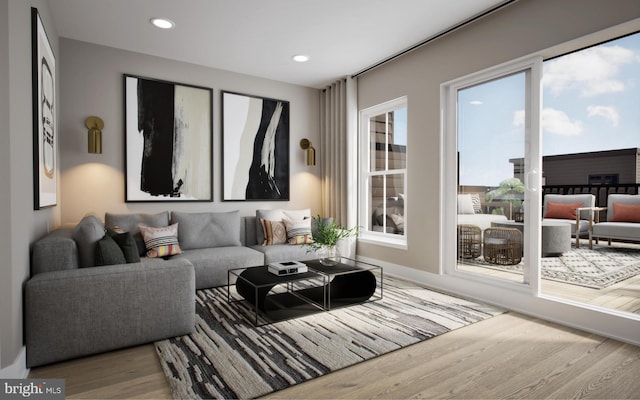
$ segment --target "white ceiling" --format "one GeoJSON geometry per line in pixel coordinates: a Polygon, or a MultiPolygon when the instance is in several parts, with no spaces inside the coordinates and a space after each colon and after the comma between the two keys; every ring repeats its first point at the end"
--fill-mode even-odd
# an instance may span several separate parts
{"type": "Polygon", "coordinates": [[[57,32],[62,37],[93,43],[305,86],[320,88],[341,77],[353,74],[500,4],[506,0],[49,0],[57,32]],[[153,17],[170,18],[177,25],[171,30],[163,30],[153,27],[148,21],[153,17]],[[291,56],[305,53],[311,60],[304,63],[293,62],[291,56]]]}

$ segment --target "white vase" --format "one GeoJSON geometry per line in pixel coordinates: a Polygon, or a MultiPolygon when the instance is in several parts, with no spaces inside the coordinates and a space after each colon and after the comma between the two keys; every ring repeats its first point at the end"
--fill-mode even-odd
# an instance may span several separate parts
{"type": "Polygon", "coordinates": [[[337,246],[324,246],[318,251],[319,259],[320,263],[326,266],[333,266],[340,262],[340,255],[337,246]]]}

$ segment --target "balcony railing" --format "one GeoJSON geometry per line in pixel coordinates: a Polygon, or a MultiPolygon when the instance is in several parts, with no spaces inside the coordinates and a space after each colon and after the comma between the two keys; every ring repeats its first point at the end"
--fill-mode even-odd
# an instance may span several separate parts
{"type": "Polygon", "coordinates": [[[640,183],[633,183],[631,184],[601,184],[569,185],[547,185],[542,187],[543,198],[547,194],[561,194],[565,195],[570,194],[591,194],[595,195],[595,202],[596,206],[605,207],[607,206],[607,199],[609,194],[639,194],[640,183]]]}

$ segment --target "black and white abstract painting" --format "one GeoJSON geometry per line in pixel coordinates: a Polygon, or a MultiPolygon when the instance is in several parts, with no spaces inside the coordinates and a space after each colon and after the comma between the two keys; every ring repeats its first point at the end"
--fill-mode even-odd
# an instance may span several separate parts
{"type": "Polygon", "coordinates": [[[285,101],[222,91],[223,123],[223,200],[230,201],[279,200],[284,201],[289,200],[289,183],[289,102],[285,101]]]}
{"type": "Polygon", "coordinates": [[[32,8],[32,76],[33,120],[33,154],[34,176],[34,209],[38,210],[42,208],[53,206],[57,204],[57,164],[56,160],[57,154],[56,109],[55,101],[56,97],[55,79],[56,75],[56,61],[42,21],[36,8],[32,8]]]}
{"type": "Polygon", "coordinates": [[[124,75],[125,97],[125,197],[127,202],[166,201],[213,201],[212,168],[212,89],[175,83],[129,75],[124,75]]]}

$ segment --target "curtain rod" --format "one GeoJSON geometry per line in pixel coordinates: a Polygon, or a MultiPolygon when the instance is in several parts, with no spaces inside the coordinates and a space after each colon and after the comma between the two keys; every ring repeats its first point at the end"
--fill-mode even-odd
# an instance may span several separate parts
{"type": "Polygon", "coordinates": [[[446,35],[463,27],[513,3],[519,0],[507,0],[494,7],[459,23],[447,29],[412,46],[374,64],[352,75],[353,79],[365,73],[402,56],[416,49],[434,41],[446,35]]]}

